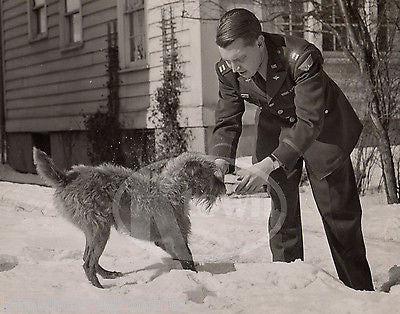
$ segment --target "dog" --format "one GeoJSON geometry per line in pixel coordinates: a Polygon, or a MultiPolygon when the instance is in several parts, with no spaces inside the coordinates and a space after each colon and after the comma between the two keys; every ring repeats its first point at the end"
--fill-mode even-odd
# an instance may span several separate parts
{"type": "Polygon", "coordinates": [[[55,188],[54,198],[57,207],[61,209],[61,213],[84,232],[86,239],[83,268],[88,279],[95,287],[103,288],[97,277],[97,273],[105,279],[111,279],[123,276],[121,272],[104,270],[98,263],[110,235],[110,229],[113,225],[118,231],[130,231],[130,235],[136,238],[153,242],[182,264],[182,269],[196,271],[191,252],[188,245],[188,239],[191,229],[189,200],[193,199],[203,204],[209,209],[217,199],[226,193],[222,173],[211,159],[201,155],[192,153],[184,153],[175,158],[134,171],[124,167],[106,164],[94,167],[81,165],[72,167],[69,171],[60,170],[49,156],[38,148],[33,148],[33,158],[37,172],[47,184],[55,188]]]}

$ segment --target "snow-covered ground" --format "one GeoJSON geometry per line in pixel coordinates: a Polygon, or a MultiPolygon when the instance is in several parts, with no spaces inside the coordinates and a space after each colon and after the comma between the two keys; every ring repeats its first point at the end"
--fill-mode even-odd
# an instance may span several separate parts
{"type": "MultiPolygon", "coordinates": [[[[100,260],[101,265],[106,269],[122,271],[126,276],[111,280],[99,279],[107,289],[97,289],[88,282],[82,268],[82,258],[85,240],[82,232],[61,217],[52,205],[52,188],[24,183],[4,182],[0,184],[0,310],[12,313],[52,313],[56,312],[75,313],[174,312],[190,313],[201,312],[234,313],[400,313],[400,285],[392,286],[390,293],[378,292],[360,292],[347,288],[337,278],[319,215],[309,188],[304,186],[301,198],[304,232],[305,262],[283,263],[272,263],[266,228],[270,205],[269,199],[261,197],[241,198],[224,198],[208,213],[198,207],[194,207],[191,214],[193,227],[190,245],[196,261],[200,263],[198,273],[184,271],[161,250],[153,245],[136,240],[113,230],[105,251],[100,260]]],[[[384,205],[384,194],[372,194],[362,198],[363,210],[363,228],[374,284],[377,291],[388,279],[388,270],[395,265],[400,265],[400,205],[384,205]]],[[[11,170],[0,167],[0,178],[18,182],[40,182],[37,177],[30,175],[13,174],[11,170]]]]}

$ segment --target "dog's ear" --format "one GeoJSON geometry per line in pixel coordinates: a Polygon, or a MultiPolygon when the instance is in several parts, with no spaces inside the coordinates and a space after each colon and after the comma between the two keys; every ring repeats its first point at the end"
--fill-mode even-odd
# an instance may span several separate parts
{"type": "Polygon", "coordinates": [[[198,164],[196,161],[192,160],[187,160],[184,167],[185,168],[185,172],[188,176],[193,178],[194,177],[197,175],[200,169],[199,170],[198,164]]]}
{"type": "Polygon", "coordinates": [[[217,168],[214,172],[215,177],[216,177],[222,181],[224,180],[224,174],[223,174],[221,169],[217,168]]]}

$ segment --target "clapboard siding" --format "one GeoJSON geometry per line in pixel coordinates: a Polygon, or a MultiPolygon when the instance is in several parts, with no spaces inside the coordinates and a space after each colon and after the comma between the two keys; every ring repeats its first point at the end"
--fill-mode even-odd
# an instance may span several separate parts
{"type": "Polygon", "coordinates": [[[23,3],[26,3],[26,1],[22,0],[10,0],[6,1],[3,1],[2,8],[4,13],[5,12],[12,10],[16,7],[20,6],[22,2],[23,3]]]}
{"type": "Polygon", "coordinates": [[[59,30],[60,32],[59,1],[47,1],[48,35],[45,39],[29,43],[28,32],[27,0],[4,0],[3,5],[3,20],[5,63],[6,129],[10,132],[22,131],[27,132],[72,130],[71,129],[83,129],[82,114],[95,112],[102,105],[106,104],[108,92],[106,87],[107,77],[106,67],[107,29],[107,22],[116,19],[116,2],[107,0],[83,1],[82,11],[83,15],[83,46],[79,49],[64,52],[60,49],[59,30]]]}
{"type": "Polygon", "coordinates": [[[27,14],[27,10],[26,9],[27,5],[27,1],[23,0],[13,0],[15,1],[3,1],[3,11],[6,15],[4,17],[4,22],[8,22],[14,19],[19,16],[27,14]],[[8,6],[7,3],[11,3],[11,2],[15,5],[11,6],[8,6]]]}
{"type": "Polygon", "coordinates": [[[32,118],[53,118],[61,116],[65,117],[70,116],[74,116],[83,114],[94,113],[98,109],[101,104],[99,101],[91,101],[93,102],[80,103],[76,103],[52,105],[51,111],[48,106],[10,110],[9,109],[8,115],[10,119],[18,119],[27,117],[32,118]]]}
{"type": "MultiPolygon", "coordinates": [[[[7,31],[16,27],[17,27],[28,24],[27,23],[27,13],[25,12],[6,19],[3,22],[4,27],[4,31],[7,31]]],[[[19,6],[18,9],[20,8],[19,6]]]]}
{"type": "Polygon", "coordinates": [[[121,108],[120,109],[123,114],[128,113],[142,111],[146,111],[150,103],[149,98],[150,100],[149,95],[143,95],[139,96],[126,98],[122,97],[120,99],[120,104],[121,108]]]}
{"type": "MultiPolygon", "coordinates": [[[[164,5],[168,2],[171,5],[175,23],[175,28],[179,51],[182,72],[184,73],[183,88],[180,98],[182,108],[192,108],[184,112],[182,121],[188,117],[187,121],[189,126],[201,126],[202,116],[201,110],[196,112],[193,108],[197,107],[201,107],[203,103],[203,99],[201,91],[202,87],[201,70],[201,45],[200,20],[183,19],[181,15],[183,7],[181,1],[160,1],[152,1],[148,8],[148,52],[151,65],[149,73],[150,89],[151,96],[161,84],[162,72],[162,55],[161,44],[162,40],[161,31],[161,10],[164,6],[167,10],[166,17],[169,17],[169,6],[164,5]]],[[[199,0],[193,1],[185,1],[185,8],[192,12],[199,12],[199,0]]],[[[149,128],[154,125],[148,123],[149,128]]],[[[151,102],[155,101],[152,97],[151,102]]]]}
{"type": "Polygon", "coordinates": [[[43,55],[37,54],[33,56],[20,58],[20,63],[18,66],[17,60],[8,61],[9,66],[9,73],[11,77],[15,77],[19,75],[13,72],[21,73],[23,76],[30,75],[39,75],[54,71],[54,68],[58,68],[62,71],[71,67],[71,64],[67,62],[76,61],[81,65],[87,64],[98,63],[99,60],[104,61],[106,57],[106,44],[105,42],[107,38],[104,36],[87,41],[83,44],[85,49],[81,53],[73,52],[60,53],[59,49],[45,52],[46,59],[43,58],[43,55]],[[29,71],[29,73],[23,73],[23,68],[29,71]],[[84,63],[90,61],[92,63],[84,63]],[[29,66],[29,69],[25,68],[29,66]]]}
{"type": "Polygon", "coordinates": [[[53,118],[36,118],[14,119],[8,119],[6,127],[8,132],[54,132],[70,130],[84,130],[84,117],[80,115],[78,116],[65,116],[53,118]]]}
{"type": "MultiPolygon", "coordinates": [[[[84,67],[94,64],[105,63],[105,59],[106,57],[104,53],[88,53],[74,56],[74,55],[62,58],[55,60],[44,61],[43,63],[31,65],[27,65],[23,67],[11,70],[6,73],[6,78],[10,80],[17,79],[23,77],[27,78],[32,77],[41,76],[52,73],[59,73],[60,77],[62,72],[67,70],[74,69],[78,72],[81,72],[84,67]]],[[[44,57],[48,56],[46,53],[44,57]]],[[[105,67],[103,70],[105,71],[105,67]]]]}
{"type": "MultiPolygon", "coordinates": [[[[101,0],[82,0],[83,28],[83,46],[79,49],[68,51],[61,51],[59,33],[60,29],[59,0],[47,1],[48,30],[47,38],[38,41],[30,42],[28,36],[28,16],[26,0],[3,0],[3,27],[5,74],[6,126],[7,132],[23,132],[58,131],[84,128],[82,114],[94,112],[102,105],[106,105],[108,93],[106,86],[107,78],[106,66],[107,30],[107,22],[117,20],[117,1],[101,0]]],[[[197,42],[200,38],[197,26],[200,22],[180,18],[182,7],[181,0],[146,0],[147,49],[148,56],[147,65],[134,69],[121,69],[120,105],[121,120],[124,127],[135,128],[151,127],[146,117],[150,103],[154,101],[154,91],[161,83],[162,74],[161,27],[161,8],[167,4],[171,4],[176,18],[176,35],[178,40],[183,70],[185,74],[182,96],[183,107],[197,107],[202,104],[201,96],[197,90],[202,88],[197,82],[199,74],[200,52],[196,52],[192,45],[200,46],[197,42]],[[196,69],[196,73],[189,72],[196,69]]],[[[198,5],[198,0],[186,1],[187,5],[198,5]]]]}
{"type": "Polygon", "coordinates": [[[22,25],[12,28],[7,31],[5,37],[4,35],[4,40],[5,42],[9,41],[10,38],[24,37],[28,34],[28,30],[25,24],[22,24],[22,25]]]}
{"type": "Polygon", "coordinates": [[[69,93],[65,93],[61,92],[56,95],[45,95],[43,96],[38,94],[37,96],[25,99],[20,99],[8,100],[7,103],[8,103],[7,110],[10,110],[16,108],[38,108],[43,106],[47,106],[49,111],[52,110],[51,106],[55,106],[59,104],[64,104],[83,103],[91,101],[101,101],[106,98],[107,94],[107,88],[102,89],[80,90],[69,93]]]}
{"type": "Polygon", "coordinates": [[[23,57],[34,54],[41,54],[45,53],[49,50],[54,49],[59,49],[58,27],[49,30],[49,34],[47,38],[40,41],[29,44],[27,37],[25,41],[21,41],[22,46],[19,47],[15,45],[7,43],[5,45],[5,59],[6,61],[14,59],[20,59],[23,57]]]}
{"type": "Polygon", "coordinates": [[[21,91],[25,88],[35,87],[48,85],[60,83],[64,82],[66,83],[70,82],[72,83],[79,80],[86,79],[90,80],[91,79],[102,77],[105,79],[104,72],[105,65],[102,63],[98,64],[90,65],[84,68],[72,68],[67,71],[63,71],[62,78],[58,72],[48,73],[45,75],[19,78],[11,81],[7,85],[7,90],[11,90],[20,89],[21,91]],[[83,70],[78,72],[77,69],[83,70]]]}
{"type": "MultiPolygon", "coordinates": [[[[98,13],[102,13],[108,11],[114,11],[114,10],[116,6],[116,1],[104,0],[93,0],[91,1],[85,1],[83,8],[83,14],[86,16],[94,15],[98,15],[98,13]]],[[[107,20],[111,17],[109,16],[108,15],[107,20]]],[[[114,20],[115,18],[115,13],[114,15],[114,20]]]]}
{"type": "Polygon", "coordinates": [[[71,92],[75,92],[76,90],[87,91],[98,89],[103,89],[106,85],[106,78],[103,76],[99,77],[90,77],[89,79],[77,80],[66,82],[48,84],[38,85],[31,87],[19,88],[11,90],[7,93],[8,95],[8,100],[21,99],[31,99],[38,96],[38,94],[44,96],[53,96],[58,95],[63,92],[66,93],[71,92]]]}

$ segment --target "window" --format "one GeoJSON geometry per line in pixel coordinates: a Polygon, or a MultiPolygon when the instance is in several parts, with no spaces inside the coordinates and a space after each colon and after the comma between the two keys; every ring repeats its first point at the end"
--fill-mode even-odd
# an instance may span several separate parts
{"type": "Polygon", "coordinates": [[[28,0],[29,15],[28,13],[29,19],[29,36],[30,40],[38,40],[47,37],[47,19],[46,0],[28,0]]]}
{"type": "Polygon", "coordinates": [[[73,47],[80,46],[83,40],[82,29],[82,23],[81,0],[65,0],[64,1],[60,1],[61,5],[61,16],[62,22],[60,25],[61,35],[60,33],[61,45],[63,47],[73,47]]]}
{"type": "MultiPolygon", "coordinates": [[[[340,35],[346,41],[347,36],[346,35],[346,26],[335,1],[336,0],[323,0],[322,3],[325,7],[327,19],[327,21],[340,35]]],[[[339,41],[329,28],[323,24],[322,29],[322,49],[325,51],[342,51],[343,49],[340,44],[339,41]]]]}
{"type": "Polygon", "coordinates": [[[304,13],[304,5],[303,1],[293,0],[289,0],[287,1],[280,1],[279,10],[280,16],[275,20],[275,24],[280,31],[287,35],[291,35],[299,37],[304,37],[304,23],[301,15],[304,13]]]}
{"type": "Polygon", "coordinates": [[[146,42],[146,26],[145,19],[144,0],[119,0],[119,14],[118,18],[119,22],[120,46],[120,57],[123,67],[127,68],[138,65],[144,65],[147,57],[146,42]]]}

